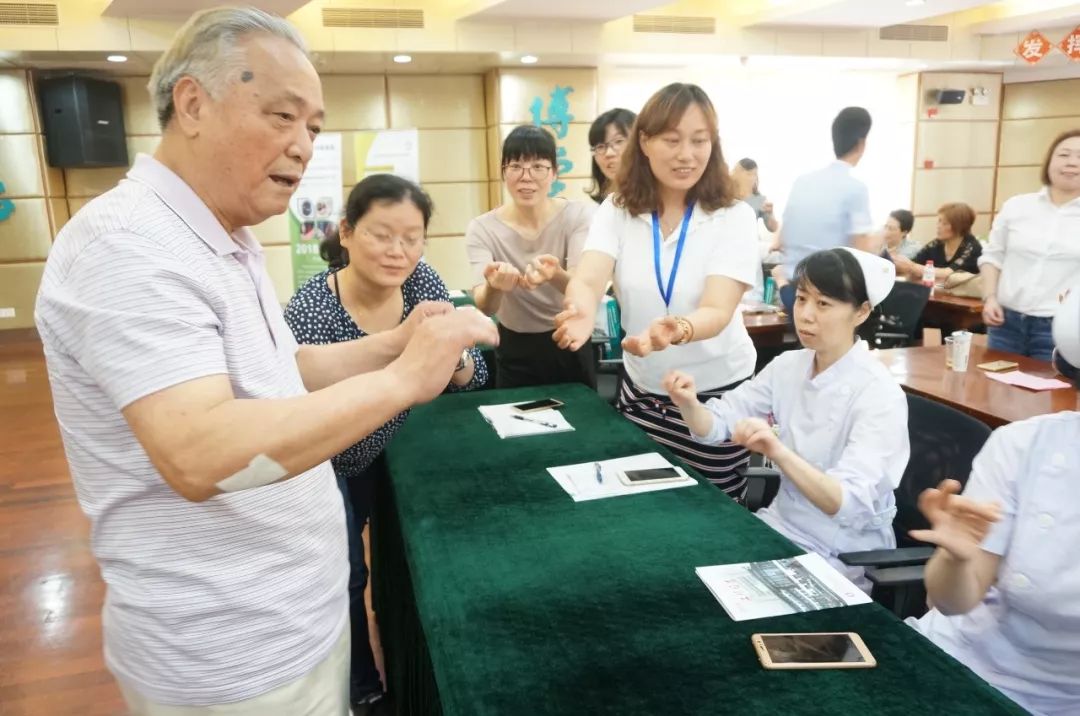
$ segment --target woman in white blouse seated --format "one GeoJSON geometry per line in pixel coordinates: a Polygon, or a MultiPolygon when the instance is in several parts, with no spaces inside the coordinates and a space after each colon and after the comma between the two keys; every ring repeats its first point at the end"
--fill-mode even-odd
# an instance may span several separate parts
{"type": "MultiPolygon", "coordinates": [[[[1060,412],[1010,424],[995,431],[973,463],[971,476],[962,496],[956,495],[960,485],[952,480],[924,493],[919,504],[932,529],[912,532],[913,537],[939,546],[926,569],[926,586],[932,610],[914,625],[927,637],[1033,714],[1048,716],[1074,716],[1080,713],[1080,522],[1080,413],[1060,412]]],[[[1080,385],[1080,291],[1073,290],[1053,318],[1052,331],[1056,344],[1055,367],[1075,384],[1080,385]]]]}
{"type": "Polygon", "coordinates": [[[765,522],[805,549],[820,554],[863,589],[870,589],[862,569],[844,566],[836,557],[843,552],[895,547],[895,537],[891,525],[896,512],[893,491],[898,486],[909,457],[906,398],[890,374],[856,335],[856,330],[891,290],[896,276],[891,261],[847,247],[814,252],[797,266],[793,282],[795,288],[794,323],[804,349],[781,354],[751,380],[725,395],[723,401],[698,402],[693,378],[676,370],[665,378],[665,385],[696,439],[707,444],[731,439],[769,458],[782,473],[781,486],[773,505],[757,513],[765,522]]]}
{"type": "Polygon", "coordinates": [[[1052,351],[1051,322],[1061,294],[1080,274],[1080,128],[1060,135],[1052,143],[1042,168],[1043,189],[1036,193],[1018,195],[1008,200],[995,218],[989,241],[979,261],[983,283],[984,319],[989,328],[988,343],[991,348],[1050,361],[1052,351]]]}

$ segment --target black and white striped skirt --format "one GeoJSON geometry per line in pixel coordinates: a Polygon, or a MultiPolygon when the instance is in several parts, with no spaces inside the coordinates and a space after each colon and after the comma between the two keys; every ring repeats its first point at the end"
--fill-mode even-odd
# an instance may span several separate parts
{"type": "MultiPolygon", "coordinates": [[[[736,473],[749,464],[750,451],[735,443],[723,443],[716,445],[705,445],[694,440],[678,408],[667,395],[654,394],[639,389],[624,371],[620,377],[616,408],[628,419],[640,427],[656,442],[666,447],[708,479],[713,484],[735,499],[742,499],[747,482],[736,473]]],[[[698,398],[703,402],[711,398],[721,398],[726,392],[736,388],[743,380],[728,386],[699,393],[698,398]]]]}

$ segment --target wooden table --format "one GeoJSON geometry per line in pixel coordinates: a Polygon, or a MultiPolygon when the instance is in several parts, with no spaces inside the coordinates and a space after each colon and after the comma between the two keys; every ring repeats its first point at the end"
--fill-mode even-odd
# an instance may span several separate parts
{"type": "Polygon", "coordinates": [[[993,428],[1039,415],[1079,409],[1078,392],[1073,388],[1036,392],[991,380],[975,365],[996,360],[1008,360],[1018,363],[1020,370],[1042,377],[1056,377],[1050,363],[972,345],[968,372],[958,373],[945,367],[945,350],[943,346],[906,348],[874,351],[905,391],[943,403],[977,418],[993,428]]]}
{"type": "Polygon", "coordinates": [[[761,313],[744,313],[743,318],[744,324],[756,346],[761,347],[777,347],[783,344],[785,334],[790,324],[787,315],[779,312],[761,313]]]}
{"type": "Polygon", "coordinates": [[[969,330],[983,323],[982,315],[983,305],[981,299],[951,296],[940,291],[936,291],[929,301],[923,313],[923,320],[924,324],[931,327],[944,328],[951,330],[969,330]]]}

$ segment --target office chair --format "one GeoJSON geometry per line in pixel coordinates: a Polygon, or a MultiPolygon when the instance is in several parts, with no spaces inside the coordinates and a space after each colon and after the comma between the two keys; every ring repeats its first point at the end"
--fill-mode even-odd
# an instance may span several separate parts
{"type": "Polygon", "coordinates": [[[902,347],[914,345],[923,312],[930,298],[931,288],[918,283],[906,282],[897,282],[887,297],[876,307],[860,332],[860,336],[867,340],[871,347],[880,349],[902,347]]]}
{"type": "MultiPolygon", "coordinates": [[[[893,525],[898,547],[893,549],[872,550],[842,554],[838,557],[844,564],[864,567],[873,588],[871,596],[900,617],[921,616],[926,610],[926,595],[923,581],[925,564],[933,553],[935,547],[913,540],[908,533],[912,530],[930,527],[918,508],[918,496],[926,489],[937,486],[942,480],[950,478],[966,484],[973,460],[989,437],[991,429],[980,421],[945,405],[909,394],[907,398],[910,457],[899,487],[894,492],[897,510],[893,525]]],[[[779,486],[779,472],[759,467],[747,469],[744,473],[748,479],[746,506],[753,511],[768,505],[774,497],[779,486]]]]}

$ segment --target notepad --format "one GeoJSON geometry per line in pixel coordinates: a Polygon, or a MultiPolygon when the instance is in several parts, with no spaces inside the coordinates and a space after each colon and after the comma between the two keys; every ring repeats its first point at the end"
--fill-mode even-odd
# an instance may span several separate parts
{"type": "Polygon", "coordinates": [[[551,434],[570,431],[575,429],[559,411],[553,409],[523,413],[514,408],[519,402],[487,406],[480,406],[478,410],[484,418],[495,430],[500,438],[507,438],[551,434]]]}
{"type": "Polygon", "coordinates": [[[1039,377],[1018,370],[1005,373],[983,373],[988,378],[1000,382],[1036,391],[1070,388],[1069,384],[1059,380],[1039,377]]]}
{"type": "Polygon", "coordinates": [[[598,481],[596,474],[596,462],[591,462],[547,468],[548,472],[565,491],[577,502],[694,486],[698,484],[696,480],[688,475],[681,467],[674,466],[658,452],[638,455],[598,462],[603,473],[603,481],[598,481]],[[627,485],[619,479],[618,474],[627,470],[650,469],[672,467],[685,479],[653,484],[627,485]]]}

